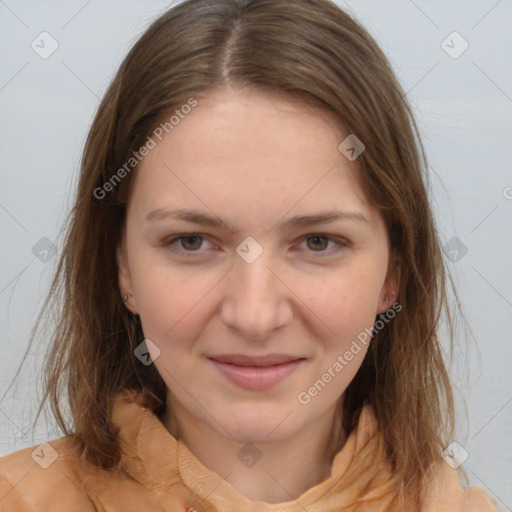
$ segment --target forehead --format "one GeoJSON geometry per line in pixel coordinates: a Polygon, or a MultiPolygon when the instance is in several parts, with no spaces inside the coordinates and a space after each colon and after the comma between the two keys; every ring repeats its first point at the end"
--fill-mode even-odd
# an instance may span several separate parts
{"type": "Polygon", "coordinates": [[[253,221],[266,218],[270,221],[292,209],[302,213],[342,207],[346,210],[365,212],[369,218],[373,215],[359,182],[360,169],[357,161],[350,162],[337,148],[347,135],[333,115],[305,103],[275,94],[235,89],[225,89],[197,99],[198,105],[173,128],[142,161],[138,169],[133,198],[141,215],[150,209],[172,207],[206,207],[212,212],[222,212],[240,219],[245,216],[253,221]]]}

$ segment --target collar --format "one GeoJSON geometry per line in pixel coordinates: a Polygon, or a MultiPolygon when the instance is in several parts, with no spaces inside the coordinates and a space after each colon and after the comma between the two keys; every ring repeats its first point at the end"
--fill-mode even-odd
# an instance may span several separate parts
{"type": "Polygon", "coordinates": [[[382,498],[390,492],[391,467],[379,445],[377,422],[372,406],[366,403],[362,408],[357,424],[348,437],[343,447],[334,457],[330,477],[306,491],[295,500],[277,504],[269,504],[262,501],[251,501],[219,475],[205,467],[180,439],[175,439],[155,413],[144,404],[141,392],[134,390],[125,390],[116,396],[112,419],[118,430],[117,434],[121,450],[121,467],[132,477],[145,487],[152,490],[162,496],[172,498],[177,486],[185,485],[206,510],[213,511],[236,510],[240,512],[310,512],[338,510],[340,506],[350,502],[364,494],[365,500],[382,498]]]}

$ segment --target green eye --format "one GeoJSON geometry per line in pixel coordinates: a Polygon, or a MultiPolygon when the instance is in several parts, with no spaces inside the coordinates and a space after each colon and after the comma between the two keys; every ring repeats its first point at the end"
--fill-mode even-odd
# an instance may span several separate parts
{"type": "MultiPolygon", "coordinates": [[[[204,252],[201,248],[205,242],[210,243],[205,237],[196,233],[184,233],[168,239],[163,242],[162,246],[170,252],[188,257],[198,256],[204,252]]],[[[323,234],[308,234],[303,237],[301,245],[305,243],[306,247],[300,250],[312,253],[317,253],[320,257],[332,255],[340,251],[344,248],[349,246],[349,243],[343,239],[323,234]],[[332,244],[329,250],[329,244],[332,244]]]]}
{"type": "Polygon", "coordinates": [[[342,239],[341,239],[323,234],[313,234],[304,236],[304,242],[306,243],[308,252],[320,253],[321,256],[326,255],[330,255],[339,251],[343,249],[343,247],[348,247],[348,243],[342,239]],[[330,242],[334,243],[335,245],[334,249],[326,250],[330,242]]]}
{"type": "Polygon", "coordinates": [[[199,253],[204,252],[199,250],[203,243],[206,239],[202,236],[197,234],[183,234],[164,241],[162,245],[168,250],[174,253],[178,253],[187,256],[196,256],[192,253],[199,253]]]}

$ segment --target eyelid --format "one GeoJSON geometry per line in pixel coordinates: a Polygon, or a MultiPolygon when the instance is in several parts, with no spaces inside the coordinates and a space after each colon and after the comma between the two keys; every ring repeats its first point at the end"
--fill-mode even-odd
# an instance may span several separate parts
{"type": "MultiPolygon", "coordinates": [[[[337,253],[342,250],[351,246],[351,243],[346,239],[342,237],[325,233],[317,233],[313,232],[302,235],[298,240],[300,243],[305,242],[308,238],[317,237],[323,237],[327,238],[328,242],[333,242],[338,245],[333,249],[320,251],[306,250],[307,253],[315,254],[319,257],[327,257],[337,253]]],[[[209,239],[209,235],[193,232],[191,233],[182,233],[165,238],[162,243],[162,246],[171,252],[183,254],[187,257],[193,257],[204,252],[200,250],[192,251],[188,251],[184,249],[174,249],[173,247],[174,243],[184,238],[191,237],[196,237],[211,244],[213,244],[209,239]]]]}
{"type": "Polygon", "coordinates": [[[324,237],[330,242],[336,243],[336,247],[329,250],[317,251],[310,250],[306,250],[306,253],[316,255],[315,257],[326,258],[338,254],[342,250],[347,248],[351,245],[349,241],[342,237],[328,234],[326,233],[309,233],[304,235],[300,239],[301,241],[305,241],[309,238],[314,237],[324,237]]]}
{"type": "Polygon", "coordinates": [[[200,250],[192,251],[188,251],[184,249],[174,249],[173,247],[174,243],[184,238],[191,237],[196,237],[208,242],[208,243],[212,244],[207,235],[199,233],[183,233],[175,235],[165,238],[162,242],[162,246],[167,249],[171,252],[183,254],[193,256],[200,253],[205,252],[200,250]]]}

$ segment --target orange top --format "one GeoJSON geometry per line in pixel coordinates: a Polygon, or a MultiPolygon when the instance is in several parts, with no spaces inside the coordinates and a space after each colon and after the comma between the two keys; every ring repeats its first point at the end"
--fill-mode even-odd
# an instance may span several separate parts
{"type": "MultiPolygon", "coordinates": [[[[188,449],[181,440],[176,440],[152,411],[143,407],[136,392],[126,391],[117,396],[112,419],[120,429],[119,436],[122,454],[121,463],[117,469],[99,469],[79,455],[72,434],[50,442],[17,451],[0,458],[0,512],[158,512],[324,512],[344,511],[349,512],[413,512],[404,499],[400,506],[392,501],[397,497],[396,487],[389,483],[391,473],[389,462],[377,454],[376,419],[370,404],[363,407],[357,426],[349,435],[344,446],[334,457],[330,478],[308,490],[295,500],[277,504],[249,500],[219,475],[205,467],[188,449]],[[364,495],[364,502],[346,509],[346,504],[359,495],[364,495]]],[[[427,486],[424,512],[492,512],[497,510],[496,503],[488,499],[484,491],[476,486],[463,491],[456,471],[441,459],[436,475],[427,486]]]]}

